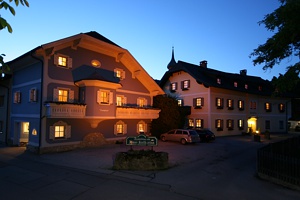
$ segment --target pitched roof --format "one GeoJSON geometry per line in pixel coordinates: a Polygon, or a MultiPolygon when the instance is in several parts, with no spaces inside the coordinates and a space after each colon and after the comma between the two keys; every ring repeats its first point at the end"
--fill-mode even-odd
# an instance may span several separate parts
{"type": "Polygon", "coordinates": [[[176,72],[183,71],[187,73],[193,77],[197,82],[197,83],[202,84],[206,87],[214,87],[232,90],[249,93],[255,94],[266,95],[271,95],[274,90],[270,81],[261,79],[260,77],[246,75],[245,73],[235,74],[237,73],[229,73],[220,71],[197,65],[192,64],[182,61],[178,61],[176,65],[175,65],[169,70],[165,73],[161,80],[160,84],[161,88],[168,80],[171,75],[176,72]],[[217,79],[221,80],[220,85],[217,81],[217,79]],[[237,82],[237,87],[234,86],[234,82],[237,82]],[[249,86],[246,90],[245,85],[249,86]],[[261,87],[261,90],[258,88],[261,87]]]}
{"type": "Polygon", "coordinates": [[[118,47],[121,47],[107,38],[98,33],[99,32],[93,31],[89,31],[91,32],[87,32],[83,34],[88,35],[94,38],[110,44],[114,45],[118,47]]]}

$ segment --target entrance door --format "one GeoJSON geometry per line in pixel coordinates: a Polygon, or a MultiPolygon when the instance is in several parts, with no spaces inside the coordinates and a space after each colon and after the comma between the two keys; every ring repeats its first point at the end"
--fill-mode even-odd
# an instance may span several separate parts
{"type": "Polygon", "coordinates": [[[257,130],[257,118],[253,117],[252,117],[247,121],[248,123],[248,133],[255,133],[257,130]]]}
{"type": "Polygon", "coordinates": [[[26,145],[28,143],[29,137],[29,122],[21,122],[20,133],[20,137],[19,139],[20,145],[26,145]]]}

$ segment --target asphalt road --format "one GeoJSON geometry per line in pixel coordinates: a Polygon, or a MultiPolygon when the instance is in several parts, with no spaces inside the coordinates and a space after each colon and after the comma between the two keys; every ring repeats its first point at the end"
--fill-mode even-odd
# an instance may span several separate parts
{"type": "Polygon", "coordinates": [[[300,192],[283,187],[256,177],[256,150],[262,146],[291,136],[283,136],[279,135],[261,143],[253,142],[252,138],[248,136],[225,137],[219,138],[213,143],[202,143],[190,145],[182,145],[178,143],[160,142],[158,146],[154,147],[154,151],[164,151],[169,153],[170,168],[162,171],[112,171],[113,157],[116,152],[129,150],[126,145],[108,145],[103,147],[91,149],[82,149],[63,153],[39,155],[35,155],[24,151],[23,147],[0,147],[0,199],[128,199],[246,199],[275,199],[295,199],[300,200],[300,192]]]}

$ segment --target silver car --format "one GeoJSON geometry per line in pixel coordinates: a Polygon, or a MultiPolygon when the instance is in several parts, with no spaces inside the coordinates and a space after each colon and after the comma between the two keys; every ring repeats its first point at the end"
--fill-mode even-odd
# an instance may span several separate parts
{"type": "Polygon", "coordinates": [[[174,129],[166,133],[161,134],[160,139],[163,141],[176,141],[182,143],[180,144],[193,143],[200,142],[200,140],[199,136],[195,130],[178,129],[174,129]]]}

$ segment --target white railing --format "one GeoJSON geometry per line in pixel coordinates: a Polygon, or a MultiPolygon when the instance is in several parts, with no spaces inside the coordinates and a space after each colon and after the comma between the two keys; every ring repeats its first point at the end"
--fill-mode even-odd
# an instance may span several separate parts
{"type": "Polygon", "coordinates": [[[117,107],[116,112],[116,118],[129,119],[157,119],[159,116],[160,109],[146,108],[141,108],[135,107],[137,108],[129,107],[117,107]]]}
{"type": "Polygon", "coordinates": [[[86,105],[68,104],[51,103],[47,103],[46,105],[45,103],[46,109],[46,116],[49,118],[57,118],[61,117],[74,118],[81,118],[85,117],[86,107],[86,105]]]}

